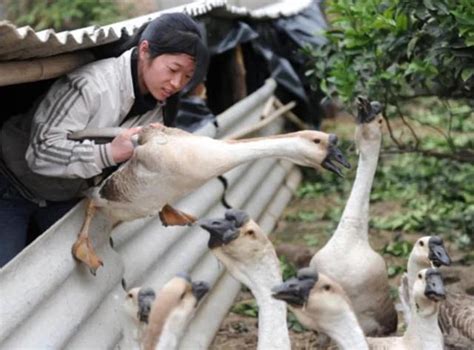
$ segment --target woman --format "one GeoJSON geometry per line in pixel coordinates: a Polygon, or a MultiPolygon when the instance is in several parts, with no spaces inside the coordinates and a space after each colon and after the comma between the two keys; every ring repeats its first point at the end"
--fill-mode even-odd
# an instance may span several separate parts
{"type": "Polygon", "coordinates": [[[130,158],[134,152],[131,137],[140,131],[140,126],[159,121],[173,127],[179,92],[185,88],[191,89],[204,79],[209,61],[208,52],[196,23],[187,15],[175,13],[160,16],[142,28],[132,40],[134,46],[117,57],[93,62],[57,80],[28,116],[14,116],[4,124],[0,136],[0,268],[23,249],[27,241],[28,226],[34,223],[42,233],[75,204],[89,186],[87,180],[130,158]],[[68,140],[67,135],[72,132],[89,128],[113,127],[120,126],[128,128],[109,143],[99,145],[87,140],[80,142],[68,140]]]}

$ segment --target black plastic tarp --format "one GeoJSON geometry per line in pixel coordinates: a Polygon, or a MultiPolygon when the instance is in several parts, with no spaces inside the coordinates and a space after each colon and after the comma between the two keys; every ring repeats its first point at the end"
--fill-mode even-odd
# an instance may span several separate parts
{"type": "MultiPolygon", "coordinates": [[[[319,46],[325,41],[322,32],[326,27],[325,18],[320,8],[319,2],[314,2],[299,14],[289,17],[283,17],[272,20],[256,20],[217,18],[206,18],[200,19],[206,26],[208,45],[215,63],[232,57],[224,55],[239,45],[243,48],[245,62],[247,90],[249,94],[260,87],[269,76],[273,78],[278,82],[277,95],[284,103],[295,99],[298,104],[295,110],[296,114],[314,128],[319,128],[322,112],[320,105],[321,94],[311,90],[309,81],[305,74],[306,68],[306,59],[300,51],[305,45],[319,46]]],[[[208,76],[212,85],[208,89],[212,101],[213,88],[220,90],[225,88],[225,76],[214,77],[211,71],[208,76]]],[[[210,102],[215,113],[219,113],[227,106],[225,103],[213,108],[217,104],[210,102]]]]}

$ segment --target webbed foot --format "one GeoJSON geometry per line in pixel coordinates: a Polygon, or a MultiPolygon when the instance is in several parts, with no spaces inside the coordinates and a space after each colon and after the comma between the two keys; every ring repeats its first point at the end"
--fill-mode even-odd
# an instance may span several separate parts
{"type": "Polygon", "coordinates": [[[159,216],[164,226],[178,226],[191,225],[198,220],[197,218],[191,215],[176,209],[167,204],[161,209],[159,216]]]}

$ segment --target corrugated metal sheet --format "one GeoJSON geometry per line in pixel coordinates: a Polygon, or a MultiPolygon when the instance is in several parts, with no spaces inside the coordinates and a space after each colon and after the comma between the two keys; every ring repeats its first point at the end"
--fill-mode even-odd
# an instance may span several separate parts
{"type": "MultiPolygon", "coordinates": [[[[158,289],[178,271],[190,270],[193,279],[207,280],[213,287],[191,324],[182,342],[182,349],[204,349],[208,347],[240,288],[240,284],[229,276],[207,248],[208,234],[195,227],[162,227],[159,218],[147,218],[125,223],[114,229],[111,242],[104,234],[109,228],[105,220],[99,217],[94,219],[91,234],[98,252],[105,264],[94,278],[84,266],[77,263],[71,255],[71,247],[83,221],[84,204],[80,203],[0,271],[0,349],[92,349],[129,348],[126,335],[129,320],[124,315],[122,308],[125,294],[121,283],[125,281],[128,288],[136,286],[152,286],[158,289]]],[[[300,180],[299,171],[288,163],[272,159],[263,159],[234,169],[225,175],[228,185],[225,195],[228,203],[235,207],[244,209],[268,231],[272,229],[300,180]]],[[[273,93],[277,83],[269,79],[261,89],[235,105],[218,117],[220,127],[217,131],[218,137],[224,137],[257,122],[268,99],[273,93]]],[[[224,192],[222,183],[215,179],[177,203],[176,207],[200,217],[220,216],[225,209],[221,201],[224,192]]],[[[272,134],[282,129],[282,119],[267,126],[261,134],[272,134]]],[[[217,132],[212,125],[200,130],[201,134],[213,135],[217,132]]]]}
{"type": "Polygon", "coordinates": [[[143,24],[166,12],[183,12],[195,17],[203,15],[234,17],[250,17],[254,19],[268,19],[294,15],[310,5],[311,0],[291,0],[281,1],[269,6],[250,10],[244,7],[233,5],[224,0],[201,0],[180,6],[100,27],[94,26],[56,33],[51,29],[36,32],[30,27],[24,27],[18,28],[6,21],[0,22],[0,61],[21,60],[57,55],[89,48],[113,42],[126,35],[131,35],[143,24]]]}

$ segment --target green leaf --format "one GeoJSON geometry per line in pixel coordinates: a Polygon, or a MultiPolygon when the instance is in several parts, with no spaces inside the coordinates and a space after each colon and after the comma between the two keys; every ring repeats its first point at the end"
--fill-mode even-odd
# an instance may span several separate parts
{"type": "Polygon", "coordinates": [[[407,46],[407,57],[410,58],[411,58],[413,52],[419,38],[418,36],[414,36],[409,42],[407,46]]]}
{"type": "Polygon", "coordinates": [[[426,8],[432,11],[435,11],[436,9],[436,8],[433,4],[431,0],[423,0],[423,3],[426,8]]]}
{"type": "Polygon", "coordinates": [[[474,73],[474,68],[466,68],[462,70],[461,77],[464,82],[465,82],[471,78],[474,73]]]}

